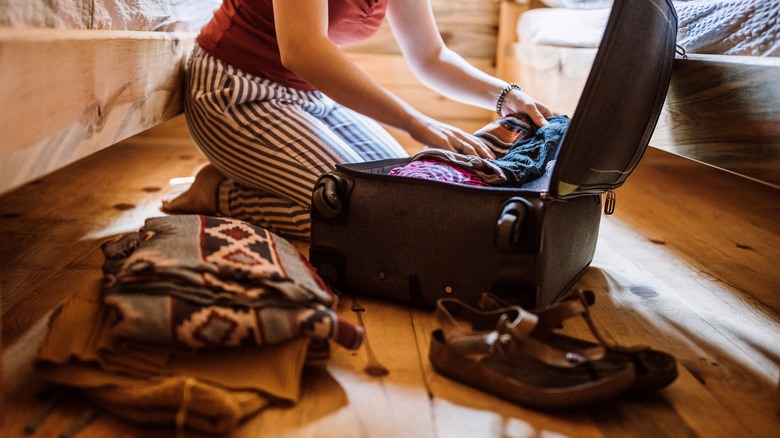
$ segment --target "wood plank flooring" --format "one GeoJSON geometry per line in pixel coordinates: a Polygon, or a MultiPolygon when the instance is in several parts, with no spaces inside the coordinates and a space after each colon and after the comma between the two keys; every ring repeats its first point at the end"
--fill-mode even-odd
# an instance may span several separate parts
{"type": "MultiPolygon", "coordinates": [[[[373,378],[363,370],[370,361],[366,347],[354,353],[335,347],[327,366],[305,368],[301,401],[291,409],[271,408],[252,418],[230,437],[486,437],[684,437],[780,437],[780,415],[777,407],[780,352],[780,191],[652,148],[623,187],[617,190],[617,213],[603,217],[595,261],[577,285],[595,292],[594,319],[612,340],[629,344],[644,344],[669,351],[679,359],[680,378],[658,394],[622,398],[587,409],[554,413],[525,409],[444,378],[433,371],[428,360],[430,334],[437,326],[431,312],[364,296],[342,298],[339,313],[357,324],[357,315],[351,310],[354,298],[365,310],[361,315],[372,353],[390,374],[373,378]]],[[[204,161],[187,137],[180,118],[89,157],[0,198],[0,288],[2,292],[4,424],[0,436],[23,437],[25,424],[46,402],[37,395],[48,386],[33,374],[29,364],[45,331],[47,318],[75,289],[97,286],[102,260],[98,245],[110,236],[139,228],[147,217],[159,215],[160,200],[185,187],[168,184],[171,178],[188,176],[204,161]]],[[[165,437],[178,435],[175,430],[144,428],[102,413],[75,437],[165,437]]],[[[34,436],[56,436],[77,421],[90,405],[74,393],[44,421],[34,436]]],[[[584,328],[576,324],[566,330],[581,334],[584,328]]]]}

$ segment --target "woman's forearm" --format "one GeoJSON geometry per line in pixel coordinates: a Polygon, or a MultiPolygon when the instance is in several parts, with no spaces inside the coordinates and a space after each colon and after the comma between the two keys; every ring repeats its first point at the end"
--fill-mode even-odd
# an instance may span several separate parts
{"type": "Polygon", "coordinates": [[[429,1],[415,0],[388,0],[388,20],[404,55],[416,76],[427,86],[452,99],[487,109],[496,109],[497,100],[503,90],[507,89],[503,96],[502,114],[525,113],[538,125],[546,123],[545,117],[551,116],[552,112],[542,104],[517,89],[508,89],[506,82],[481,71],[470,64],[460,56],[446,47],[441,38],[433,16],[429,1]]]}
{"type": "Polygon", "coordinates": [[[336,44],[328,38],[328,4],[326,0],[274,0],[274,13],[278,44],[283,65],[302,79],[340,104],[383,123],[411,133],[415,130],[415,125],[422,116],[419,112],[379,85],[359,69],[336,44]]]}
{"type": "Polygon", "coordinates": [[[419,112],[379,85],[356,66],[341,49],[329,40],[317,41],[310,39],[306,47],[295,50],[282,58],[284,65],[302,79],[340,104],[383,123],[408,131],[419,117],[419,112]]]}
{"type": "Polygon", "coordinates": [[[328,0],[274,0],[274,15],[278,44],[283,65],[302,79],[340,104],[380,122],[404,130],[414,139],[424,145],[442,148],[458,152],[471,153],[484,157],[491,157],[492,153],[484,143],[460,130],[427,117],[382,87],[357,67],[336,44],[328,38],[328,0]]]}
{"type": "Polygon", "coordinates": [[[507,86],[506,82],[490,75],[478,69],[469,63],[459,55],[446,47],[442,46],[438,53],[412,67],[416,76],[426,86],[442,94],[460,102],[487,109],[494,109],[497,97],[503,88],[507,86]]]}

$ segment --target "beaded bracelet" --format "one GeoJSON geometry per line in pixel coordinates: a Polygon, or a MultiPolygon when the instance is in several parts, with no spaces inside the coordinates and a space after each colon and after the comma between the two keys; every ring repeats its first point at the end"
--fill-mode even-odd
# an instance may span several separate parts
{"type": "Polygon", "coordinates": [[[496,105],[496,111],[499,117],[503,117],[502,110],[503,101],[507,93],[513,89],[520,91],[522,91],[521,86],[515,83],[511,83],[504,88],[500,93],[497,100],[496,105]]]}

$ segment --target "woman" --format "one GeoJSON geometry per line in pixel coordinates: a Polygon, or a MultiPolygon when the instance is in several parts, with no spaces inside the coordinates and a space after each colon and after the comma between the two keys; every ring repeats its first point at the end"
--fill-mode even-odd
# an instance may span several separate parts
{"type": "Polygon", "coordinates": [[[425,116],[377,84],[352,63],[338,45],[366,40],[377,31],[385,15],[405,58],[415,75],[427,86],[455,100],[507,114],[524,113],[540,127],[552,113],[517,87],[479,71],[443,44],[427,0],[225,0],[210,22],[202,29],[188,63],[185,114],[192,137],[210,163],[199,171],[190,190],[163,205],[163,212],[178,213],[221,214],[254,223],[291,238],[308,239],[310,231],[310,196],[317,178],[340,163],[408,156],[406,152],[377,122],[399,128],[423,145],[493,159],[492,151],[476,137],[425,116]]]}

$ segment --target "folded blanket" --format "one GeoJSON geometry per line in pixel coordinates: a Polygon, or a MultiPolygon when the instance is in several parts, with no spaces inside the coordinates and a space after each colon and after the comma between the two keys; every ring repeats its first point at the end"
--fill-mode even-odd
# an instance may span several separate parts
{"type": "Polygon", "coordinates": [[[48,332],[34,360],[35,369],[44,380],[81,389],[100,408],[132,421],[150,424],[165,424],[212,433],[226,433],[233,429],[243,420],[270,405],[290,406],[299,399],[301,375],[306,357],[309,338],[302,337],[279,345],[260,348],[235,348],[216,350],[202,350],[196,353],[126,341],[118,342],[111,334],[111,317],[101,299],[99,284],[75,292],[51,318],[48,332]]]}
{"type": "Polygon", "coordinates": [[[78,388],[102,409],[127,419],[148,424],[165,424],[212,433],[226,433],[251,416],[272,405],[290,405],[298,401],[302,368],[312,345],[322,345],[321,340],[332,340],[347,348],[358,348],[362,339],[362,329],[340,319],[335,312],[337,300],[298,251],[289,242],[261,228],[232,219],[189,215],[148,219],[140,231],[123,235],[101,245],[105,256],[103,284],[77,291],[52,316],[48,332],[34,360],[35,369],[46,381],[78,388]]]}
{"type": "Polygon", "coordinates": [[[333,340],[346,348],[357,349],[362,341],[362,329],[339,318],[335,311],[337,299],[322,282],[306,259],[286,240],[264,229],[234,219],[192,215],[149,218],[142,229],[105,243],[102,248],[106,258],[104,265],[104,302],[113,311],[112,336],[154,344],[195,349],[231,346],[262,346],[276,344],[302,336],[333,340]]]}

